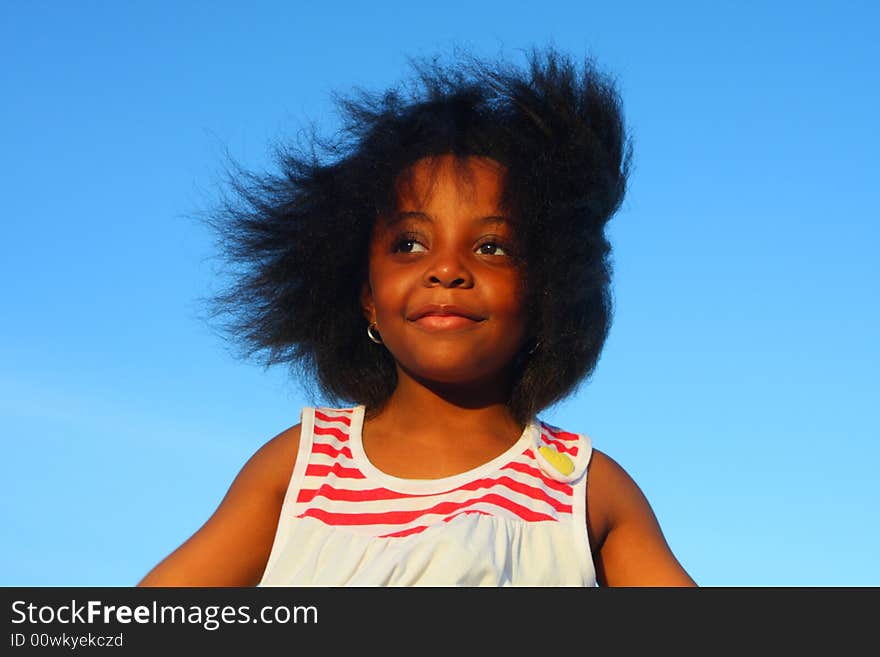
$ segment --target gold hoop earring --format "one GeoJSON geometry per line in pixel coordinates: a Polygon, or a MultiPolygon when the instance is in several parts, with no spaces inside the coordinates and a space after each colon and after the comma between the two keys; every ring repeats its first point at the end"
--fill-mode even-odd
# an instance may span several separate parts
{"type": "Polygon", "coordinates": [[[369,337],[374,343],[378,344],[382,344],[383,342],[377,330],[377,326],[375,322],[372,323],[367,326],[367,333],[369,337]]]}

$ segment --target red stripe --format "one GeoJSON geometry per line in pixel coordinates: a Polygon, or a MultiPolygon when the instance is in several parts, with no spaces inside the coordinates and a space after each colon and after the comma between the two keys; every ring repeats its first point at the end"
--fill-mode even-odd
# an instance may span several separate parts
{"type": "Polygon", "coordinates": [[[458,490],[469,491],[489,488],[499,485],[550,506],[560,513],[572,514],[572,507],[557,500],[543,490],[506,476],[495,478],[488,478],[476,480],[451,491],[440,493],[421,495],[400,493],[384,488],[379,488],[360,490],[337,488],[327,484],[323,484],[317,489],[304,489],[300,494],[296,502],[310,502],[316,497],[321,497],[330,501],[355,502],[373,502],[400,499],[412,499],[436,497],[438,495],[447,495],[458,490]]]}
{"type": "MultiPolygon", "coordinates": [[[[326,422],[341,422],[349,426],[351,422],[351,418],[343,414],[335,415],[329,415],[322,412],[316,409],[315,412],[315,416],[316,418],[326,422]]],[[[345,411],[337,411],[342,413],[345,411]]],[[[351,413],[351,410],[346,412],[351,413]]]]}
{"type": "Polygon", "coordinates": [[[576,441],[580,438],[578,434],[565,431],[553,425],[542,423],[542,425],[546,430],[550,434],[557,439],[565,441],[576,441]]]}
{"type": "Polygon", "coordinates": [[[296,503],[307,503],[311,501],[314,497],[317,492],[317,489],[301,489],[298,494],[296,499],[296,503]]]}
{"type": "Polygon", "coordinates": [[[316,425],[312,428],[315,435],[331,435],[337,438],[341,442],[347,442],[349,438],[348,434],[336,427],[324,427],[316,425]]]}
{"type": "Polygon", "coordinates": [[[348,525],[407,524],[427,514],[448,514],[479,503],[488,503],[506,509],[526,521],[557,520],[551,516],[533,511],[499,495],[490,493],[480,497],[461,502],[441,502],[425,510],[402,511],[394,511],[374,513],[334,513],[315,508],[308,509],[298,517],[313,517],[331,525],[348,525]]]}
{"type": "Polygon", "coordinates": [[[318,496],[331,501],[344,501],[348,502],[375,501],[410,498],[419,496],[396,492],[383,488],[379,488],[360,490],[337,488],[326,483],[315,489],[302,489],[297,502],[307,502],[318,496]]]}
{"type": "Polygon", "coordinates": [[[426,525],[422,525],[420,526],[416,526],[408,529],[381,535],[378,536],[378,538],[386,538],[403,537],[415,534],[420,533],[427,529],[429,527],[426,525]]]}
{"type": "MultiPolygon", "coordinates": [[[[540,469],[521,462],[514,461],[504,465],[501,469],[511,469],[541,480],[544,485],[567,495],[572,495],[572,485],[557,481],[549,477],[540,469]]],[[[309,464],[306,469],[305,476],[324,477],[331,473],[340,478],[355,479],[366,479],[365,475],[358,468],[346,468],[337,462],[331,465],[317,464],[309,464]]],[[[404,497],[417,497],[416,495],[395,493],[392,491],[388,491],[388,497],[377,496],[374,500],[403,498],[404,497]]],[[[368,493],[388,490],[382,488],[365,491],[352,491],[352,493],[368,493]]],[[[534,460],[534,455],[529,449],[524,453],[534,460]]],[[[334,491],[343,491],[344,489],[333,488],[334,491]]],[[[469,488],[474,484],[468,484],[469,488]]]]}
{"type": "Polygon", "coordinates": [[[312,448],[312,453],[319,454],[324,454],[333,457],[338,457],[340,454],[350,459],[353,459],[349,446],[344,446],[339,449],[336,448],[332,445],[325,443],[313,443],[312,448]]]}
{"type": "MultiPolygon", "coordinates": [[[[380,538],[402,537],[419,533],[427,529],[431,525],[420,525],[404,530],[378,536],[380,538]]],[[[443,522],[447,523],[456,518],[465,515],[479,515],[492,516],[488,513],[480,510],[470,510],[447,517],[443,519],[443,522]]]]}
{"type": "Polygon", "coordinates": [[[506,476],[496,478],[481,479],[462,486],[459,490],[476,490],[482,488],[487,488],[497,484],[504,486],[511,490],[521,494],[537,501],[543,502],[553,507],[558,513],[572,513],[572,507],[561,502],[549,495],[544,491],[540,489],[506,476]]]}
{"type": "Polygon", "coordinates": [[[558,451],[567,453],[573,456],[577,456],[578,450],[577,446],[565,446],[561,441],[552,440],[542,433],[541,436],[542,441],[558,450],[558,451]]]}
{"type": "Polygon", "coordinates": [[[323,477],[332,474],[340,478],[364,479],[365,475],[361,471],[356,468],[346,468],[342,466],[337,462],[332,465],[310,464],[306,468],[305,476],[323,477]]]}
{"type": "MultiPolygon", "coordinates": [[[[557,481],[551,478],[538,468],[521,462],[514,461],[502,467],[501,469],[512,469],[532,476],[538,478],[548,487],[564,493],[568,495],[572,495],[572,485],[557,481]]],[[[528,449],[527,454],[534,459],[534,454],[528,449]]]]}

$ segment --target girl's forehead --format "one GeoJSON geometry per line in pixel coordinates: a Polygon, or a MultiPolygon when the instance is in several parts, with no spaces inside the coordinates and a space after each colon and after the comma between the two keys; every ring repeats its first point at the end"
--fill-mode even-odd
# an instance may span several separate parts
{"type": "Polygon", "coordinates": [[[394,187],[394,204],[396,210],[416,210],[432,206],[451,208],[466,206],[490,211],[499,215],[503,195],[504,169],[500,163],[489,158],[472,156],[468,157],[458,157],[451,155],[441,155],[419,160],[399,174],[394,187]]]}

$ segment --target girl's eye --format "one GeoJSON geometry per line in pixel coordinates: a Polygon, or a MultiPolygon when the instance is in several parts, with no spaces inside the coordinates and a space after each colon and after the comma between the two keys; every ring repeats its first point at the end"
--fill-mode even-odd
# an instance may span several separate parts
{"type": "Polygon", "coordinates": [[[392,248],[393,252],[412,253],[420,252],[419,249],[425,250],[424,246],[415,238],[404,236],[395,242],[392,248]]]}
{"type": "Polygon", "coordinates": [[[495,242],[487,242],[478,246],[478,251],[483,255],[507,255],[507,254],[503,247],[499,244],[495,242]]]}

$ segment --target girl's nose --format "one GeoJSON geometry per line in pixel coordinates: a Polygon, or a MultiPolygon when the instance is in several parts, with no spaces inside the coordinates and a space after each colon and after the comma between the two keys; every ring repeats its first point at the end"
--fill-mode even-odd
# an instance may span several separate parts
{"type": "Polygon", "coordinates": [[[473,287],[473,274],[460,257],[455,254],[445,253],[433,258],[426,269],[422,280],[426,286],[459,287],[468,288],[473,287]]]}

